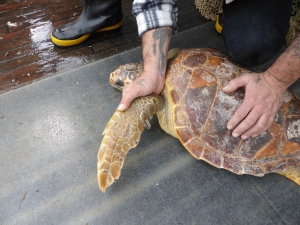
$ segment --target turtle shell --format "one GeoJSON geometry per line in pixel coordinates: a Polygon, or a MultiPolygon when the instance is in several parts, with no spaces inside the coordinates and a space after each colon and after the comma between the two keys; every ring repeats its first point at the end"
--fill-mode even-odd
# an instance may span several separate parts
{"type": "Polygon", "coordinates": [[[278,113],[277,118],[269,129],[259,136],[245,140],[232,137],[231,131],[226,128],[227,123],[243,100],[244,98],[244,89],[240,88],[235,92],[230,94],[226,94],[221,90],[231,79],[235,78],[245,72],[251,72],[242,68],[229,61],[226,55],[218,50],[210,49],[189,49],[180,51],[173,59],[167,70],[165,89],[172,107],[173,119],[175,130],[179,139],[186,149],[197,159],[201,159],[218,168],[223,168],[228,170],[237,174],[249,174],[258,176],[262,176],[267,173],[284,171],[287,167],[300,165],[300,103],[299,99],[289,92],[286,92],[283,104],[278,113]]]}

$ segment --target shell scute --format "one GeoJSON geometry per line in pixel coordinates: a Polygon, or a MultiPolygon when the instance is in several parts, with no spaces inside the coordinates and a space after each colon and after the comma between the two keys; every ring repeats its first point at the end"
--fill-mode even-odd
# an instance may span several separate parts
{"type": "Polygon", "coordinates": [[[218,133],[224,129],[227,128],[223,125],[226,124],[232,116],[236,110],[242,102],[244,98],[244,91],[241,89],[231,95],[228,95],[224,93],[218,89],[217,91],[216,89],[216,97],[213,101],[213,103],[207,124],[209,129],[208,131],[212,133],[218,133]]]}
{"type": "Polygon", "coordinates": [[[296,166],[300,164],[300,158],[294,157],[296,158],[293,158],[285,160],[285,164],[288,166],[296,166]]]}
{"type": "Polygon", "coordinates": [[[175,80],[175,86],[177,91],[180,96],[182,96],[185,92],[189,82],[192,71],[191,70],[187,70],[181,71],[180,70],[177,72],[179,76],[178,79],[175,80]]]}
{"type": "Polygon", "coordinates": [[[242,101],[244,96],[242,90],[240,90],[232,95],[231,96],[219,91],[217,93],[210,110],[207,122],[201,139],[211,147],[220,151],[224,154],[229,154],[238,155],[240,139],[232,137],[231,132],[224,126],[231,117],[242,101]]]}
{"type": "Polygon", "coordinates": [[[179,136],[181,137],[181,142],[184,144],[190,141],[194,136],[191,132],[189,128],[187,127],[180,127],[179,129],[178,127],[176,131],[178,135],[179,136]]]}
{"type": "MultiPolygon", "coordinates": [[[[240,147],[240,155],[245,158],[248,159],[253,159],[257,158],[255,157],[258,152],[272,141],[272,137],[268,131],[265,131],[264,133],[254,138],[247,139],[243,141],[240,147]]],[[[274,152],[277,153],[277,149],[273,149],[274,152]]]]}
{"type": "Polygon", "coordinates": [[[287,156],[292,155],[296,153],[300,154],[300,149],[299,144],[292,142],[286,141],[283,145],[281,152],[282,155],[287,156]]]}
{"type": "Polygon", "coordinates": [[[179,105],[174,108],[174,120],[177,127],[187,126],[187,124],[188,124],[186,120],[187,120],[186,115],[183,109],[182,110],[182,106],[179,105]]]}
{"type": "Polygon", "coordinates": [[[243,163],[243,174],[251,174],[257,176],[264,176],[265,172],[261,165],[252,161],[246,161],[244,162],[243,163]]]}
{"type": "Polygon", "coordinates": [[[294,97],[292,97],[291,101],[287,103],[283,104],[288,106],[286,110],[286,114],[284,118],[284,133],[283,137],[284,141],[282,152],[284,154],[291,154],[297,152],[300,154],[300,100],[294,97]]]}
{"type": "Polygon", "coordinates": [[[174,89],[170,91],[170,93],[171,99],[173,104],[179,104],[181,99],[179,96],[178,92],[174,89]]]}
{"type": "Polygon", "coordinates": [[[238,156],[239,150],[239,146],[240,140],[236,138],[233,137],[228,129],[223,129],[222,131],[220,130],[216,133],[212,133],[208,132],[203,134],[201,138],[201,140],[213,149],[215,149],[227,155],[231,154],[232,155],[238,156]]]}
{"type": "Polygon", "coordinates": [[[264,169],[265,173],[281,172],[285,170],[287,166],[285,160],[279,160],[279,161],[268,163],[263,164],[264,169]]]}
{"type": "Polygon", "coordinates": [[[242,174],[243,167],[242,162],[242,161],[237,158],[228,157],[230,158],[225,157],[223,161],[223,168],[224,168],[234,173],[238,174],[242,174]]]}
{"type": "Polygon", "coordinates": [[[214,74],[219,79],[225,79],[230,80],[235,78],[241,74],[242,73],[249,72],[251,71],[238,67],[232,63],[226,58],[213,57],[209,57],[207,61],[204,65],[206,70],[214,74]]]}
{"type": "Polygon", "coordinates": [[[223,157],[222,154],[221,154],[217,152],[213,150],[215,149],[211,149],[206,146],[205,147],[203,153],[201,157],[201,159],[218,168],[223,168],[222,165],[222,161],[223,157]]]}
{"type": "Polygon", "coordinates": [[[207,71],[200,67],[201,68],[197,68],[193,71],[192,76],[189,83],[189,88],[198,88],[208,86],[216,86],[217,82],[217,81],[216,77],[209,73],[207,71]]]}
{"type": "MultiPolygon", "coordinates": [[[[260,149],[257,149],[257,153],[255,154],[254,159],[272,158],[281,156],[280,155],[279,153],[282,146],[282,133],[283,127],[282,129],[282,124],[278,123],[279,122],[274,122],[268,130],[267,133],[271,135],[272,137],[268,140],[265,136],[261,138],[263,142],[264,141],[265,141],[265,145],[260,149]]],[[[251,139],[257,139],[258,137],[254,138],[251,139]]]]}
{"type": "Polygon", "coordinates": [[[192,139],[186,144],[185,145],[186,148],[195,158],[200,159],[201,156],[203,152],[205,146],[204,145],[202,141],[201,142],[198,138],[194,138],[192,139]]]}
{"type": "Polygon", "coordinates": [[[285,124],[286,129],[286,134],[287,140],[296,144],[299,146],[300,146],[300,116],[294,116],[286,119],[285,124]]]}
{"type": "Polygon", "coordinates": [[[300,100],[296,98],[292,98],[290,102],[289,101],[288,111],[286,115],[293,115],[298,114],[299,116],[300,112],[300,100]]]}
{"type": "Polygon", "coordinates": [[[188,67],[193,67],[191,68],[197,67],[204,64],[206,62],[207,56],[202,53],[198,53],[189,55],[188,56],[184,62],[183,61],[183,65],[187,66],[188,67]]]}
{"type": "Polygon", "coordinates": [[[194,134],[198,137],[202,134],[204,126],[210,113],[211,109],[212,101],[211,101],[215,96],[217,88],[216,86],[213,86],[209,87],[204,87],[193,89],[189,89],[186,91],[186,95],[184,97],[184,101],[183,103],[186,113],[191,125],[191,129],[192,129],[194,134]]]}

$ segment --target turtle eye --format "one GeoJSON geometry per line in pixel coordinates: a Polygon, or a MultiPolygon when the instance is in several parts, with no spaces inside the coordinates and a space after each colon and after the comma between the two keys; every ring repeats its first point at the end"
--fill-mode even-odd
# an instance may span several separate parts
{"type": "Polygon", "coordinates": [[[123,81],[118,79],[115,83],[115,85],[120,87],[124,87],[124,82],[123,81]]]}

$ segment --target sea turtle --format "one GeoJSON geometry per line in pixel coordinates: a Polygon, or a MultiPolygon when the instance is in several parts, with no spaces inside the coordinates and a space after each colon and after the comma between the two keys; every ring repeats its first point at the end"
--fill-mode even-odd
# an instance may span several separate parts
{"type": "MultiPolygon", "coordinates": [[[[230,62],[226,54],[214,49],[204,48],[202,49],[174,49],[169,51],[168,63],[165,86],[161,95],[151,95],[144,97],[140,97],[133,101],[130,108],[123,112],[116,111],[108,123],[103,133],[104,137],[99,150],[97,167],[99,187],[103,192],[120,176],[120,172],[129,149],[135,148],[145,127],[150,127],[149,119],[156,113],[161,127],[167,133],[179,139],[188,152],[197,159],[201,159],[218,168],[226,169],[237,174],[248,174],[259,176],[273,172],[282,174],[300,185],[300,100],[290,92],[285,93],[284,100],[275,120],[269,129],[259,136],[245,140],[232,137],[231,131],[226,128],[226,124],[244,98],[244,89],[238,89],[235,93],[225,94],[221,89],[232,79],[246,72],[251,72],[230,62]]],[[[120,67],[110,75],[110,84],[120,90],[131,81],[137,78],[143,69],[143,64],[131,63],[120,67]]]]}

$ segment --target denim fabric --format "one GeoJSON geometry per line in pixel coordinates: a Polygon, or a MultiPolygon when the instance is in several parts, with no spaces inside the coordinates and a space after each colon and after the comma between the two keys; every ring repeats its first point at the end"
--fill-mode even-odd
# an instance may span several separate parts
{"type": "Polygon", "coordinates": [[[235,62],[245,66],[254,66],[259,65],[265,62],[275,55],[275,54],[284,44],[286,34],[289,27],[289,20],[292,9],[292,0],[236,0],[229,4],[223,4],[224,17],[222,34],[225,45],[229,54],[235,62]]]}

